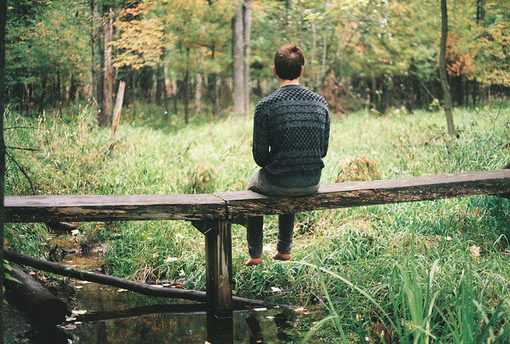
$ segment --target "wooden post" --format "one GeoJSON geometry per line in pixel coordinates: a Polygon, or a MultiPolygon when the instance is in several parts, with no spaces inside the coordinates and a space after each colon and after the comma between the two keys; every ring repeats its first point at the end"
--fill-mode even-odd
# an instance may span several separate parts
{"type": "Polygon", "coordinates": [[[233,314],[232,291],[232,259],[231,236],[231,221],[227,220],[215,220],[213,221],[206,221],[208,229],[204,232],[205,236],[207,292],[207,341],[214,344],[228,344],[233,343],[233,314]]]}
{"type": "Polygon", "coordinates": [[[116,102],[113,114],[112,127],[112,134],[111,132],[112,139],[116,134],[120,119],[120,115],[122,108],[126,83],[124,81],[120,81],[117,95],[116,102]]]}

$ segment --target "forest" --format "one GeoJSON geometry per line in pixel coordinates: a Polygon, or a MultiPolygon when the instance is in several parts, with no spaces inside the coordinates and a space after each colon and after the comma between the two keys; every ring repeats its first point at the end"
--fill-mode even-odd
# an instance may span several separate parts
{"type": "MultiPolygon", "coordinates": [[[[279,87],[271,70],[276,49],[291,41],[303,48],[307,63],[300,83],[326,98],[331,112],[331,134],[321,184],[383,180],[503,169],[510,161],[510,3],[506,0],[236,0],[8,0],[5,48],[5,196],[48,195],[174,195],[242,191],[257,168],[252,155],[253,108],[257,102],[279,87]]],[[[276,247],[277,216],[266,216],[262,264],[247,268],[246,228],[240,223],[231,224],[233,291],[235,296],[299,307],[286,316],[283,309],[235,312],[235,342],[408,344],[451,343],[455,344],[508,343],[510,339],[510,199],[485,195],[427,201],[298,212],[291,261],[276,262],[269,257],[276,247]],[[248,328],[255,319],[259,329],[248,328]]],[[[1,237],[5,249],[33,257],[146,284],[202,291],[206,290],[204,235],[186,221],[109,221],[69,223],[66,231],[52,223],[6,223],[1,237]]],[[[117,310],[138,310],[173,302],[34,270],[29,273],[39,278],[51,291],[65,299],[74,312],[66,323],[54,329],[65,343],[194,343],[207,341],[200,313],[182,317],[160,314],[100,320],[100,315],[114,316],[117,310]],[[82,323],[80,316],[99,319],[82,323]]],[[[3,336],[6,343],[37,342],[7,302],[3,336]]],[[[43,330],[43,339],[52,342],[43,330]]]]}
{"type": "MultiPolygon", "coordinates": [[[[249,112],[249,102],[268,93],[273,87],[271,69],[274,50],[288,42],[294,42],[303,48],[307,61],[303,83],[309,88],[323,95],[337,114],[344,114],[367,106],[382,114],[393,108],[420,109],[441,106],[444,98],[440,80],[439,61],[441,30],[441,10],[438,2],[415,0],[402,1],[382,0],[351,1],[311,0],[306,1],[278,0],[245,1],[211,0],[188,1],[184,0],[123,1],[91,0],[21,0],[8,8],[6,60],[7,93],[10,105],[24,114],[35,114],[76,101],[90,101],[97,107],[99,123],[103,125],[111,123],[112,104],[120,81],[126,82],[125,106],[138,102],[152,103],[163,106],[167,115],[190,117],[200,113],[215,115],[233,110],[237,115],[249,112]]],[[[510,4],[505,0],[448,1],[448,30],[445,55],[445,65],[453,106],[476,106],[501,95],[509,95],[510,4]]]]}

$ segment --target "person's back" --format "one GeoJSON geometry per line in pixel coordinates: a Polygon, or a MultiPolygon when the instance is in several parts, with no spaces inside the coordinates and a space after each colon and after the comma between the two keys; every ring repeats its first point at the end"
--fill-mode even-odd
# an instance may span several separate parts
{"type": "MultiPolygon", "coordinates": [[[[327,153],[330,130],[330,122],[328,106],[324,98],[300,85],[299,79],[304,69],[304,56],[302,50],[293,44],[288,44],[279,49],[275,55],[273,72],[277,77],[280,88],[257,104],[254,115],[253,148],[254,161],[262,168],[252,175],[246,189],[268,195],[294,196],[310,194],[318,191],[321,175],[321,171],[324,166],[323,159],[327,153]]],[[[260,264],[262,254],[263,216],[248,217],[247,238],[250,257],[245,265],[249,266],[260,264]]],[[[279,226],[277,252],[273,255],[273,259],[290,260],[295,213],[279,214],[279,226]]]]}
{"type": "Polygon", "coordinates": [[[271,95],[259,102],[255,111],[253,153],[255,162],[266,170],[266,177],[271,184],[286,188],[306,187],[320,182],[321,171],[324,166],[322,159],[326,154],[328,146],[329,132],[329,121],[328,106],[324,98],[299,85],[293,84],[281,87],[271,95]]]}

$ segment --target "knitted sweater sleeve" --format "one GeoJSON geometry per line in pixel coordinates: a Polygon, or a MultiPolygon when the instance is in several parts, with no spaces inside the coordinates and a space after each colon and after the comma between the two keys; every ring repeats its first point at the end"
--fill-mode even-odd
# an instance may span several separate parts
{"type": "Polygon", "coordinates": [[[264,112],[263,105],[259,104],[256,107],[254,115],[253,140],[253,145],[252,149],[253,157],[257,165],[261,167],[265,167],[271,163],[270,149],[268,133],[266,126],[267,124],[267,116],[264,112]]]}
{"type": "Polygon", "coordinates": [[[329,145],[330,129],[330,116],[329,111],[328,109],[326,120],[324,131],[324,137],[322,153],[322,158],[324,158],[327,154],[328,149],[329,145]]]}

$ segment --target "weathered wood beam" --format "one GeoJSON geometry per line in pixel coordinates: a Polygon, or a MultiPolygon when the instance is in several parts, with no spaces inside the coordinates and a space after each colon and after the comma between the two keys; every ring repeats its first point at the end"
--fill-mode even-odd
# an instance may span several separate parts
{"type": "Polygon", "coordinates": [[[226,214],[225,202],[213,195],[207,194],[178,194],[176,195],[61,195],[37,196],[8,196],[5,200],[5,222],[36,222],[63,221],[76,222],[99,221],[126,221],[149,220],[203,220],[219,218],[224,218],[226,214]]]}
{"type": "Polygon", "coordinates": [[[493,171],[448,174],[432,176],[362,182],[348,182],[322,185],[316,194],[299,197],[269,197],[249,191],[227,192],[212,194],[150,195],[118,196],[114,195],[97,195],[6,196],[5,201],[5,222],[92,221],[178,220],[198,221],[284,213],[391,203],[419,201],[480,195],[495,195],[503,197],[510,195],[510,169],[493,171]]]}
{"type": "Polygon", "coordinates": [[[383,204],[420,201],[480,195],[491,195],[504,196],[510,194],[510,170],[499,170],[495,171],[460,173],[400,179],[359,182],[348,182],[322,185],[317,193],[310,196],[288,197],[271,197],[262,195],[249,191],[216,193],[216,195],[227,202],[229,217],[234,218],[241,217],[327,209],[383,204]]]}
{"type": "Polygon", "coordinates": [[[207,315],[207,340],[211,343],[232,343],[233,331],[232,268],[231,227],[231,222],[226,220],[216,220],[214,221],[206,221],[203,227],[207,228],[205,237],[206,261],[207,315]]]}

